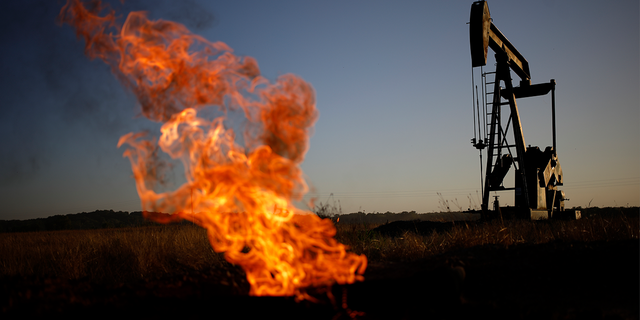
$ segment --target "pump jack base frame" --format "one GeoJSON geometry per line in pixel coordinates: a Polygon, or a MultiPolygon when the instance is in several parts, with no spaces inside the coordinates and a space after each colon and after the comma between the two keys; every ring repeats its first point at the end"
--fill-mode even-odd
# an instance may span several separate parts
{"type": "Polygon", "coordinates": [[[494,220],[511,220],[515,219],[534,220],[546,220],[550,219],[557,220],[576,220],[581,219],[581,210],[567,209],[563,211],[558,211],[550,212],[547,210],[543,210],[527,208],[521,208],[510,206],[505,207],[500,207],[499,210],[487,210],[484,214],[480,211],[472,212],[482,214],[482,219],[487,221],[494,220]]]}

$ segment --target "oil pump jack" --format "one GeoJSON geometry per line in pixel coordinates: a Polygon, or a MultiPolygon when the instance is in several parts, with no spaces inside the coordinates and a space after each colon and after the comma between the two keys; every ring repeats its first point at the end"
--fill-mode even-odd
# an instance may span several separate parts
{"type": "Polygon", "coordinates": [[[565,193],[556,187],[563,185],[563,174],[556,150],[555,95],[556,82],[552,78],[548,83],[532,84],[528,62],[524,57],[496,26],[492,21],[486,1],[477,1],[472,4],[469,25],[471,57],[472,63],[472,79],[474,68],[481,67],[482,107],[474,79],[474,137],[471,141],[473,146],[480,151],[481,172],[483,151],[486,147],[486,163],[482,185],[482,219],[503,218],[544,219],[561,217],[579,219],[580,211],[564,210],[565,193]],[[526,146],[516,99],[547,95],[551,91],[552,130],[553,144],[543,151],[538,147],[526,146]],[[497,193],[507,192],[515,192],[514,207],[500,207],[497,193]],[[488,47],[495,53],[496,69],[492,72],[484,72],[483,66],[487,63],[488,47]],[[504,179],[512,166],[515,171],[515,184],[511,186],[504,186],[504,179]],[[520,78],[519,87],[513,87],[511,76],[512,71],[520,78]],[[492,209],[489,206],[491,192],[495,193],[492,209]]]}

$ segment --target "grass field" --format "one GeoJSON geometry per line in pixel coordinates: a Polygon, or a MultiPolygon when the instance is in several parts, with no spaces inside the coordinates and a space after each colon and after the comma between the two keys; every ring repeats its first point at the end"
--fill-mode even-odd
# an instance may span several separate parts
{"type": "Polygon", "coordinates": [[[337,225],[337,240],[351,247],[356,253],[363,253],[372,261],[393,261],[421,259],[459,249],[485,245],[497,245],[506,248],[520,244],[541,244],[555,241],[574,242],[609,241],[632,239],[638,239],[640,227],[637,208],[635,211],[622,212],[613,210],[602,214],[596,214],[584,219],[567,221],[557,220],[528,221],[518,220],[493,221],[489,222],[469,221],[432,223],[426,222],[406,222],[396,229],[393,236],[383,233],[385,225],[353,224],[337,225]]]}
{"type": "MultiPolygon", "coordinates": [[[[92,230],[55,231],[0,234],[0,277],[27,277],[72,279],[83,279],[102,284],[115,284],[141,280],[151,280],[169,276],[215,270],[228,274],[242,272],[237,268],[226,262],[223,255],[212,250],[208,242],[205,230],[193,225],[182,224],[131,228],[92,230]]],[[[387,225],[364,223],[336,223],[338,241],[347,245],[354,253],[366,255],[370,263],[417,260],[461,249],[485,245],[495,245],[506,248],[521,244],[542,244],[557,241],[572,242],[612,241],[639,238],[640,223],[637,210],[612,210],[574,221],[496,221],[483,223],[475,221],[463,222],[431,222],[426,228],[418,222],[406,222],[394,229],[394,233],[385,232],[387,225]]]]}
{"type": "Polygon", "coordinates": [[[640,310],[638,293],[639,208],[583,210],[583,219],[574,221],[422,221],[418,220],[377,223],[367,222],[367,215],[358,214],[349,224],[336,219],[337,239],[356,253],[367,255],[369,263],[363,282],[332,286],[330,295],[322,288],[309,288],[309,293],[319,300],[296,302],[293,297],[251,297],[243,269],[226,262],[223,254],[212,252],[205,230],[190,224],[165,225],[107,229],[0,233],[0,317],[9,318],[64,316],[68,318],[111,318],[134,313],[138,319],[178,318],[183,319],[207,319],[221,310],[233,310],[234,318],[251,319],[272,316],[282,319],[458,319],[465,318],[518,319],[638,319],[640,310]]]}

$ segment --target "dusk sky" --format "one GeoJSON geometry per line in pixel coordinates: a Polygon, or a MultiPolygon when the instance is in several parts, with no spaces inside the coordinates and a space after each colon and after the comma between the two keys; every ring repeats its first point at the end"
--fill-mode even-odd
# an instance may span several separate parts
{"type": "MultiPolygon", "coordinates": [[[[341,203],[342,213],[415,211],[421,213],[439,211],[439,195],[465,209],[479,203],[481,182],[478,152],[470,143],[473,133],[471,67],[468,26],[471,1],[162,1],[126,0],[109,2],[123,21],[130,11],[147,10],[150,18],[177,21],[208,40],[226,42],[237,55],[255,57],[264,77],[271,80],[290,72],[309,82],[315,90],[319,115],[302,168],[313,191],[308,195],[341,203]]],[[[141,209],[129,161],[116,146],[121,135],[146,129],[157,132],[159,126],[142,117],[134,95],[123,88],[103,62],[86,58],[83,44],[68,25],[60,26],[55,20],[65,0],[33,1],[4,1],[0,15],[2,52],[0,62],[0,131],[3,143],[0,154],[0,219],[26,219],[99,210],[136,211],[141,209]]],[[[529,62],[533,84],[556,80],[557,153],[563,168],[566,206],[640,206],[640,12],[638,0],[596,1],[493,1],[487,1],[493,21],[529,62]]],[[[526,143],[543,148],[552,145],[550,95],[518,100],[526,143]]],[[[513,197],[502,194],[501,205],[513,204],[513,197]]],[[[172,177],[178,182],[182,173],[178,168],[172,177]]]]}

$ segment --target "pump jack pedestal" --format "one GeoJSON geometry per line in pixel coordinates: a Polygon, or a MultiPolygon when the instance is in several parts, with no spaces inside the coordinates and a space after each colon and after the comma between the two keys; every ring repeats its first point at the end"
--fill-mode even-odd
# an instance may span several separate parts
{"type": "Polygon", "coordinates": [[[554,211],[543,209],[521,208],[510,206],[501,207],[499,201],[499,196],[494,196],[493,206],[493,210],[481,211],[482,219],[487,221],[496,219],[503,220],[521,219],[528,220],[545,220],[549,219],[568,220],[576,220],[581,218],[581,211],[573,209],[558,211],[554,211]]]}
{"type": "Polygon", "coordinates": [[[482,218],[484,220],[491,220],[500,219],[507,220],[514,219],[537,220],[555,219],[562,220],[576,220],[581,218],[581,211],[572,209],[563,211],[553,212],[551,215],[548,210],[541,210],[528,208],[519,208],[511,206],[504,207],[499,207],[500,211],[492,210],[488,210],[482,218]]]}
{"type": "Polygon", "coordinates": [[[501,207],[499,203],[498,196],[494,196],[495,199],[493,203],[493,210],[488,210],[481,212],[483,220],[509,220],[513,219],[536,220],[556,219],[559,220],[576,220],[581,218],[581,211],[573,209],[552,212],[551,210],[526,208],[521,208],[510,206],[501,207]]]}

